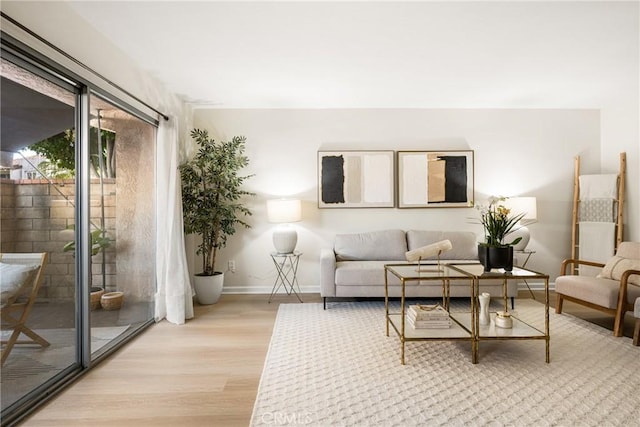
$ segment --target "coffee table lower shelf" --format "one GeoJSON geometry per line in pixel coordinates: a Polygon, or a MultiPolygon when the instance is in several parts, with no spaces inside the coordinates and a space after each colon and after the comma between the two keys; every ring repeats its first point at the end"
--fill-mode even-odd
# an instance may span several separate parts
{"type": "MultiPolygon", "coordinates": [[[[545,339],[546,337],[545,333],[521,320],[514,316],[510,316],[514,325],[510,328],[503,328],[495,326],[495,313],[491,313],[490,318],[491,318],[490,325],[479,325],[478,339],[482,340],[489,339],[545,339]]],[[[470,319],[461,319],[462,325],[467,328],[471,328],[470,319]]]]}
{"type": "MultiPolygon", "coordinates": [[[[521,320],[515,316],[511,316],[513,323],[512,328],[500,328],[495,325],[495,313],[491,313],[490,325],[479,325],[475,348],[479,351],[480,341],[499,340],[545,340],[545,360],[548,364],[550,360],[549,339],[549,335],[535,327],[521,320]]],[[[461,323],[464,327],[471,328],[471,320],[466,318],[461,320],[461,323]]]]}
{"type": "Polygon", "coordinates": [[[402,313],[391,313],[388,315],[387,336],[389,335],[389,330],[388,325],[390,324],[397,334],[400,339],[401,347],[401,363],[405,365],[405,342],[416,341],[438,341],[449,340],[454,341],[458,340],[463,341],[470,341],[472,345],[472,362],[476,364],[476,344],[471,331],[471,313],[451,313],[452,325],[448,328],[414,328],[405,320],[404,335],[402,332],[402,313]],[[459,318],[464,319],[468,318],[468,321],[460,321],[459,318]],[[466,327],[465,324],[469,324],[469,328],[466,327]]]}

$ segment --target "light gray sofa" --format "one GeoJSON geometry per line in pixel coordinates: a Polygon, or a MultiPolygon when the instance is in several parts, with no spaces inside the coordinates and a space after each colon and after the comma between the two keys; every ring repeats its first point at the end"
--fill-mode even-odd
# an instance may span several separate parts
{"type": "MultiPolygon", "coordinates": [[[[452,250],[445,252],[441,255],[441,261],[449,263],[464,263],[477,262],[477,239],[475,233],[460,231],[439,231],[390,229],[386,230],[352,234],[336,234],[333,249],[322,249],[320,256],[320,287],[325,309],[327,298],[366,297],[384,297],[384,264],[406,262],[405,252],[448,239],[452,244],[452,250]]],[[[406,297],[442,297],[442,288],[440,282],[434,282],[406,288],[406,297]]],[[[450,293],[451,297],[468,297],[470,293],[469,281],[451,281],[450,293]]],[[[494,297],[502,297],[502,281],[483,281],[480,292],[488,292],[494,297]]],[[[400,281],[394,276],[389,275],[389,295],[398,298],[401,294],[400,281]]],[[[507,296],[513,300],[517,295],[517,281],[508,281],[507,296]]],[[[435,261],[436,257],[430,258],[435,261]]]]}

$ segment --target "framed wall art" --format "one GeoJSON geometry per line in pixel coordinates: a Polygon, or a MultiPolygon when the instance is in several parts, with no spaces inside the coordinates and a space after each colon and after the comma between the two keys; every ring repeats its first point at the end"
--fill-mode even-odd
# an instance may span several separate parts
{"type": "Polygon", "coordinates": [[[474,151],[458,151],[398,151],[398,208],[458,207],[472,207],[474,202],[474,151]]]}
{"type": "Polygon", "coordinates": [[[318,202],[319,208],[383,208],[395,206],[395,166],[394,151],[380,150],[382,151],[318,151],[318,202]]]}

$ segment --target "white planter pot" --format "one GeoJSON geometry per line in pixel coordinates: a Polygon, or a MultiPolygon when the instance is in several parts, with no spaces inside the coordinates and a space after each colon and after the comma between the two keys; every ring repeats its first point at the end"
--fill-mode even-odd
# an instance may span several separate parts
{"type": "Polygon", "coordinates": [[[215,304],[219,299],[223,289],[224,277],[224,273],[219,273],[212,276],[202,276],[196,275],[194,278],[194,287],[198,303],[204,305],[215,304]]]}

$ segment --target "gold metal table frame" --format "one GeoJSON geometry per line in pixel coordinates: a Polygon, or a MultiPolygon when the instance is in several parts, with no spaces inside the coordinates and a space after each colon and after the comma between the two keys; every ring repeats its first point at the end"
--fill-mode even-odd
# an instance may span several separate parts
{"type": "Polygon", "coordinates": [[[508,312],[507,281],[512,280],[543,280],[545,297],[544,308],[544,326],[543,330],[533,326],[514,315],[510,316],[514,322],[512,328],[503,329],[496,326],[493,314],[489,325],[479,325],[479,304],[475,304],[473,320],[475,324],[475,339],[478,344],[474,347],[478,352],[481,341],[533,340],[545,340],[545,362],[550,363],[550,339],[549,316],[549,276],[545,274],[521,267],[513,267],[512,271],[508,272],[498,268],[485,273],[483,266],[479,264],[452,264],[452,268],[471,275],[474,281],[474,299],[477,300],[479,295],[479,288],[482,281],[501,279],[503,286],[503,297],[504,311],[508,312]]]}
{"type": "Polygon", "coordinates": [[[474,339],[476,322],[472,322],[472,315],[475,311],[475,299],[470,296],[471,311],[451,313],[449,304],[450,294],[450,283],[452,279],[469,281],[470,295],[473,295],[474,282],[472,277],[465,273],[450,268],[450,264],[431,265],[406,264],[385,264],[385,301],[386,335],[389,336],[390,326],[395,330],[400,340],[401,348],[401,364],[405,365],[405,343],[412,341],[446,340],[459,341],[470,341],[472,348],[472,363],[477,363],[476,339],[474,339]],[[450,328],[438,329],[414,329],[406,325],[406,292],[407,284],[419,286],[424,283],[441,282],[442,290],[442,304],[445,309],[450,312],[450,317],[452,324],[450,328]],[[389,303],[389,274],[395,276],[400,282],[400,312],[390,312],[389,303]],[[467,322],[462,319],[468,317],[467,322]]]}
{"type": "Polygon", "coordinates": [[[444,340],[471,340],[472,350],[472,363],[478,363],[479,344],[483,340],[545,340],[545,362],[550,363],[549,300],[549,275],[515,266],[512,271],[496,270],[485,272],[482,264],[442,264],[440,268],[429,271],[420,271],[420,265],[404,264],[385,264],[385,301],[386,335],[389,336],[390,326],[395,330],[400,340],[401,348],[401,363],[405,365],[405,343],[411,341],[444,340]],[[503,296],[504,311],[508,312],[507,281],[512,280],[537,279],[545,282],[545,295],[544,314],[545,320],[544,331],[534,327],[512,315],[513,327],[506,329],[496,327],[494,319],[489,325],[480,325],[478,296],[481,280],[492,280],[501,279],[503,286],[503,296]],[[470,285],[470,304],[471,312],[450,312],[452,327],[448,329],[415,329],[407,327],[405,318],[406,294],[407,283],[417,282],[418,287],[424,282],[441,281],[443,305],[449,312],[450,288],[451,280],[468,280],[470,285]],[[389,274],[396,277],[400,282],[400,313],[391,313],[389,307],[389,274]]]}

